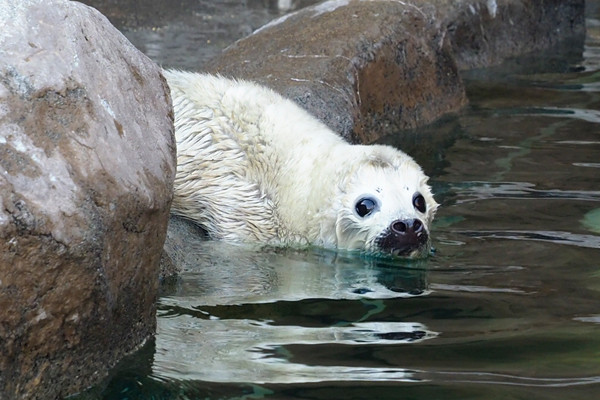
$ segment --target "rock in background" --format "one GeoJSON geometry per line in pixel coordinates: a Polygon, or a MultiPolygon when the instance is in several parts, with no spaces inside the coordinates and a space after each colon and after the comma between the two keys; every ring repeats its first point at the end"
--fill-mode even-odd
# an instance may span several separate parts
{"type": "Polygon", "coordinates": [[[447,114],[460,110],[467,101],[458,70],[494,65],[508,58],[547,48],[574,35],[584,35],[584,0],[474,0],[452,1],[448,0],[390,1],[330,0],[303,9],[275,20],[235,43],[205,66],[209,71],[229,76],[254,80],[270,87],[294,100],[350,141],[358,143],[370,143],[388,134],[424,126],[447,114]]]}
{"type": "Polygon", "coordinates": [[[65,0],[2,0],[0,4],[0,183],[0,399],[59,398],[98,382],[123,355],[137,348],[154,332],[158,266],[167,226],[175,166],[175,150],[169,93],[159,68],[131,45],[99,12],[81,4],[65,0]]]}
{"type": "Polygon", "coordinates": [[[499,64],[509,58],[548,49],[573,37],[584,42],[584,0],[335,0],[318,2],[314,0],[218,2],[155,0],[81,0],[98,8],[110,18],[136,46],[165,67],[215,72],[228,76],[253,80],[268,86],[297,102],[351,142],[371,143],[383,137],[425,126],[464,107],[467,102],[459,71],[499,64]]]}

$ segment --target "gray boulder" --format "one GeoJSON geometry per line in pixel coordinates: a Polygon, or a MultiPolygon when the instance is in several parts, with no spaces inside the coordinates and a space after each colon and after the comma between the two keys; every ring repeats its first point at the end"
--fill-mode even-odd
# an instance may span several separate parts
{"type": "Polygon", "coordinates": [[[121,357],[139,347],[154,332],[159,260],[166,233],[175,167],[175,150],[170,99],[167,87],[159,68],[136,49],[96,11],[79,3],[63,0],[2,0],[0,4],[0,183],[0,399],[63,397],[98,382],[121,357]]]}

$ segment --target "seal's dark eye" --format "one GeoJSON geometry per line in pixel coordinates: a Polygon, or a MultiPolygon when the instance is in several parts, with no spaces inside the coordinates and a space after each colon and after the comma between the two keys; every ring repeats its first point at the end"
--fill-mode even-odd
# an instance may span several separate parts
{"type": "Polygon", "coordinates": [[[422,213],[425,213],[426,209],[426,202],[423,196],[419,193],[415,193],[413,197],[413,205],[416,209],[422,213]]]}
{"type": "Polygon", "coordinates": [[[362,198],[356,203],[355,208],[355,209],[357,213],[360,217],[364,217],[370,214],[376,207],[376,202],[374,199],[370,198],[362,198]]]}

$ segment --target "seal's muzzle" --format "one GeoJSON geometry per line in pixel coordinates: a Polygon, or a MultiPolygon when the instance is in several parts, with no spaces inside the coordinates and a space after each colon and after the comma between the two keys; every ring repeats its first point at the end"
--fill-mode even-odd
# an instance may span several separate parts
{"type": "Polygon", "coordinates": [[[381,234],[377,240],[377,245],[381,251],[395,255],[402,256],[409,256],[416,251],[420,252],[427,247],[429,237],[423,223],[418,219],[408,219],[404,220],[394,220],[385,231],[381,234]]]}

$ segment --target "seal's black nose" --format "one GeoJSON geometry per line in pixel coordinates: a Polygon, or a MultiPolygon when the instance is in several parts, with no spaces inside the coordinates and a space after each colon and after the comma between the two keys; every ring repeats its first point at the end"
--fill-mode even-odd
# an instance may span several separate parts
{"type": "Polygon", "coordinates": [[[428,232],[422,221],[418,219],[405,219],[401,220],[396,220],[391,223],[382,236],[378,239],[378,244],[382,250],[390,252],[397,255],[408,255],[412,252],[424,248],[428,241],[428,232]]]}
{"type": "Polygon", "coordinates": [[[405,237],[407,241],[412,242],[418,242],[418,237],[423,231],[423,225],[421,221],[417,219],[411,219],[407,220],[397,220],[393,222],[390,226],[391,230],[395,233],[401,235],[405,237]]]}
{"type": "Polygon", "coordinates": [[[412,249],[416,249],[427,241],[427,233],[422,222],[418,219],[406,219],[404,220],[395,220],[390,225],[390,230],[395,240],[395,245],[397,248],[412,249]]]}

